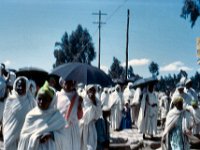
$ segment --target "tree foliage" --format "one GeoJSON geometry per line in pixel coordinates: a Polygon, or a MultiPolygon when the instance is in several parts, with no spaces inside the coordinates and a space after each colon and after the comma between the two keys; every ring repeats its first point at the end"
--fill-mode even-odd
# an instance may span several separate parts
{"type": "Polygon", "coordinates": [[[124,79],[125,77],[125,69],[121,66],[121,62],[115,57],[113,57],[113,62],[110,68],[109,72],[109,76],[113,79],[124,79]]]}
{"type": "Polygon", "coordinates": [[[158,76],[159,74],[159,68],[158,64],[152,61],[149,66],[149,70],[153,77],[154,76],[158,76]]]}
{"type": "MultiPolygon", "coordinates": [[[[178,74],[174,74],[173,77],[170,73],[168,76],[161,76],[160,81],[159,81],[157,86],[160,91],[171,91],[175,90],[177,83],[179,83],[182,77],[186,77],[187,79],[187,76],[185,76],[185,72],[187,74],[184,70],[179,70],[181,71],[178,74]]],[[[193,85],[192,85],[194,89],[198,91],[199,93],[200,89],[200,73],[198,72],[196,72],[194,76],[191,77],[191,78],[193,85]]]]}
{"type": "Polygon", "coordinates": [[[181,17],[185,18],[183,19],[188,19],[186,18],[190,17],[191,27],[193,27],[194,26],[196,21],[198,18],[200,14],[200,8],[199,10],[200,6],[200,0],[184,0],[184,4],[182,8],[181,17]]]}
{"type": "Polygon", "coordinates": [[[81,25],[78,25],[76,30],[72,32],[70,36],[69,37],[67,32],[66,31],[62,37],[60,42],[56,42],[55,45],[54,56],[56,59],[56,61],[53,67],[56,67],[64,63],[73,62],[79,62],[84,63],[91,64],[91,62],[96,56],[93,43],[92,44],[92,39],[87,29],[83,29],[81,25]]]}

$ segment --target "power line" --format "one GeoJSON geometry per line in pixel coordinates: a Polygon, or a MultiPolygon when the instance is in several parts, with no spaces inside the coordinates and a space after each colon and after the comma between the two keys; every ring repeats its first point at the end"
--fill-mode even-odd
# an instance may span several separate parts
{"type": "Polygon", "coordinates": [[[106,20],[107,23],[115,14],[121,7],[123,7],[128,0],[124,0],[124,2],[117,7],[111,14],[112,15],[108,16],[108,18],[106,20]]]}

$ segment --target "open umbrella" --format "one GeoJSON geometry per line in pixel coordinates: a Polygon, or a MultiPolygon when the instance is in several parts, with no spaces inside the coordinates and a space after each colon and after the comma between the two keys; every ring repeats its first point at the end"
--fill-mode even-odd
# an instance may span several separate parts
{"type": "Polygon", "coordinates": [[[23,67],[25,68],[20,68],[16,73],[17,78],[19,76],[25,76],[29,79],[30,79],[34,80],[39,87],[40,87],[44,84],[45,80],[48,80],[48,72],[42,69],[34,67],[23,67]]]}
{"type": "Polygon", "coordinates": [[[146,84],[146,82],[144,78],[141,78],[137,80],[133,83],[133,87],[138,87],[146,84]]]}
{"type": "Polygon", "coordinates": [[[79,83],[88,84],[98,84],[102,86],[103,87],[107,87],[113,84],[109,76],[104,72],[96,67],[86,64],[82,63],[78,63],[74,62],[75,63],[67,63],[59,66],[54,69],[51,73],[57,75],[61,77],[65,80],[73,80],[79,83]]]}
{"type": "Polygon", "coordinates": [[[133,87],[137,87],[145,85],[152,83],[157,83],[158,81],[159,80],[155,77],[151,77],[147,78],[141,78],[137,80],[133,83],[133,87]]]}

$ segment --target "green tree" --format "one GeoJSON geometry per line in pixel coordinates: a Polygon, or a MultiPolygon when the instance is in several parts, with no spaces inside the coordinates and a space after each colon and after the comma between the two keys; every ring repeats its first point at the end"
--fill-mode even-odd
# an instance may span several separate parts
{"type": "Polygon", "coordinates": [[[121,63],[117,58],[113,57],[113,62],[110,68],[109,72],[109,76],[113,79],[124,79],[125,74],[125,70],[121,65],[121,63]]]}
{"type": "Polygon", "coordinates": [[[159,74],[159,68],[158,64],[152,61],[149,66],[149,70],[153,77],[154,76],[158,76],[159,74]]]}
{"type": "Polygon", "coordinates": [[[87,29],[83,29],[81,25],[78,25],[76,30],[72,32],[70,36],[69,37],[66,31],[61,39],[61,42],[56,42],[55,45],[54,56],[56,59],[56,61],[53,67],[56,67],[64,63],[73,62],[79,62],[84,63],[91,64],[91,60],[92,62],[96,56],[96,53],[94,49],[94,45],[92,41],[92,39],[87,29]]]}
{"type": "Polygon", "coordinates": [[[199,72],[196,72],[194,76],[193,78],[192,76],[193,88],[196,89],[198,91],[200,91],[200,76],[199,72]]]}
{"type": "Polygon", "coordinates": [[[188,19],[186,18],[190,17],[191,27],[193,27],[194,26],[196,21],[198,18],[200,14],[200,0],[184,0],[184,4],[182,8],[181,17],[185,18],[183,19],[188,19]]]}

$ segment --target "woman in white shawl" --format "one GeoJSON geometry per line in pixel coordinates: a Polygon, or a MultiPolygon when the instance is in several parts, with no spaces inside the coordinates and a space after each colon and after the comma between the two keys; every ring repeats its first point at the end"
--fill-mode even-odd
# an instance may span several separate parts
{"type": "Polygon", "coordinates": [[[111,108],[111,115],[110,113],[111,117],[110,117],[111,119],[111,128],[114,130],[119,130],[122,117],[122,111],[123,107],[122,104],[122,100],[121,89],[119,85],[116,85],[115,88],[115,90],[111,95],[109,102],[109,108],[111,108]]]}
{"type": "Polygon", "coordinates": [[[3,125],[4,145],[4,149],[7,150],[16,150],[17,148],[20,134],[25,118],[26,114],[33,108],[35,107],[35,102],[32,96],[29,92],[29,83],[27,78],[25,77],[18,77],[15,81],[13,86],[13,90],[6,100],[3,117],[3,125]]]}
{"type": "Polygon", "coordinates": [[[108,108],[109,98],[108,88],[104,88],[102,93],[101,94],[101,102],[102,108],[105,106],[107,106],[108,108]]]}
{"type": "Polygon", "coordinates": [[[189,143],[187,135],[191,135],[190,116],[190,115],[187,111],[183,110],[183,101],[184,101],[182,97],[178,97],[174,98],[173,102],[172,102],[175,107],[169,111],[169,112],[167,115],[165,127],[165,129],[162,136],[162,142],[166,143],[164,145],[163,143],[163,148],[169,150],[189,150],[189,143]]]}
{"type": "MultiPolygon", "coordinates": [[[[126,102],[130,101],[131,118],[131,120],[134,124],[136,121],[137,116],[136,118],[136,116],[137,112],[135,111],[140,111],[136,109],[137,106],[135,105],[134,100],[134,94],[135,92],[133,88],[133,83],[131,82],[129,82],[123,93],[123,101],[126,102]]],[[[122,104],[125,105],[125,104],[126,103],[122,104]]]]}
{"type": "Polygon", "coordinates": [[[65,121],[59,111],[56,107],[56,98],[54,89],[50,87],[49,86],[48,82],[46,81],[44,85],[40,89],[38,92],[37,97],[37,106],[29,112],[26,116],[25,122],[22,129],[20,136],[20,140],[18,146],[18,150],[66,150],[65,142],[66,138],[65,131],[65,121]]]}
{"type": "Polygon", "coordinates": [[[95,150],[97,147],[97,133],[95,125],[95,124],[98,118],[99,119],[102,114],[101,106],[101,102],[96,98],[95,93],[96,95],[96,90],[94,85],[87,85],[86,90],[87,94],[85,98],[84,99],[83,113],[83,117],[80,122],[81,132],[81,149],[84,150],[95,150]]]}

